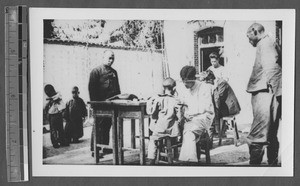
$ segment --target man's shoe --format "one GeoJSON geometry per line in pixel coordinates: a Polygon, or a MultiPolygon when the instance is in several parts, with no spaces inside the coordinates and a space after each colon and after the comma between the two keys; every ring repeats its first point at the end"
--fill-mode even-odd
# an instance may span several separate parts
{"type": "Polygon", "coordinates": [[[58,144],[54,144],[53,147],[55,148],[59,148],[61,146],[58,144]]]}
{"type": "Polygon", "coordinates": [[[151,165],[155,165],[155,159],[150,159],[149,165],[150,164],[151,165]]]}
{"type": "Polygon", "coordinates": [[[79,139],[75,138],[77,139],[73,139],[73,143],[79,143],[80,142],[79,139]]]}
{"type": "Polygon", "coordinates": [[[65,147],[69,146],[69,143],[61,143],[60,146],[65,147]]]}

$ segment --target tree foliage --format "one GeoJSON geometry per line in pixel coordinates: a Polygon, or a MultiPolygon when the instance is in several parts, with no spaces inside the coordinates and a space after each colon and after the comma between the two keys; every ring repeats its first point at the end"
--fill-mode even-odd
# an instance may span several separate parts
{"type": "Polygon", "coordinates": [[[125,46],[130,46],[143,48],[160,49],[162,48],[163,36],[163,22],[161,21],[153,21],[133,20],[129,20],[124,22],[124,23],[120,28],[113,31],[110,38],[110,42],[122,41],[125,46]]]}
{"type": "Polygon", "coordinates": [[[143,20],[128,20],[124,21],[102,20],[83,20],[79,21],[61,20],[44,20],[44,38],[48,38],[61,40],[66,41],[76,41],[81,42],[101,44],[117,46],[124,47],[132,47],[150,49],[161,49],[163,41],[163,21],[143,20]],[[111,27],[109,23],[116,25],[115,22],[121,23],[116,27],[111,27]]]}

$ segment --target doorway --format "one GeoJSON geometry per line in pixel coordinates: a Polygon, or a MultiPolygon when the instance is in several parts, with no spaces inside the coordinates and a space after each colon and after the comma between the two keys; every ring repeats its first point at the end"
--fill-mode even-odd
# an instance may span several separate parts
{"type": "MultiPolygon", "coordinates": [[[[209,55],[213,52],[219,53],[221,46],[217,46],[219,47],[210,47],[200,48],[200,60],[201,58],[200,65],[201,63],[200,67],[200,70],[201,72],[207,70],[211,65],[209,55]]],[[[223,66],[224,66],[224,58],[222,57],[220,57],[219,63],[223,66]]]]}

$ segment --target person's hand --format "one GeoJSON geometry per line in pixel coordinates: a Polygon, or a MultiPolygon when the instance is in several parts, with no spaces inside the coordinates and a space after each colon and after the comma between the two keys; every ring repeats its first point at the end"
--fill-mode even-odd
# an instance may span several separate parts
{"type": "Polygon", "coordinates": [[[191,121],[193,117],[190,115],[189,114],[185,114],[184,117],[187,121],[191,121]]]}

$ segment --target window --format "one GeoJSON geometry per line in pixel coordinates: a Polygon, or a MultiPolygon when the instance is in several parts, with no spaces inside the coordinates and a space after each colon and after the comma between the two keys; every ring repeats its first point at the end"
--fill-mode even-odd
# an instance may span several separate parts
{"type": "MultiPolygon", "coordinates": [[[[211,66],[210,60],[209,57],[210,53],[214,52],[221,53],[224,46],[223,28],[221,27],[210,27],[197,32],[196,36],[198,39],[198,58],[197,56],[199,67],[199,72],[204,71],[209,67],[211,66]]],[[[221,55],[220,61],[220,65],[224,65],[224,60],[222,56],[221,55]]]]}

